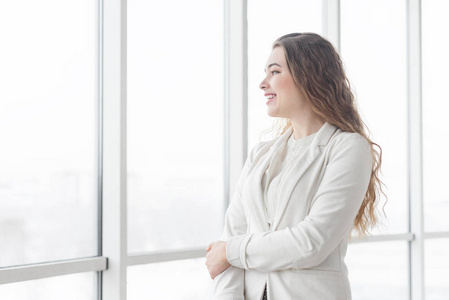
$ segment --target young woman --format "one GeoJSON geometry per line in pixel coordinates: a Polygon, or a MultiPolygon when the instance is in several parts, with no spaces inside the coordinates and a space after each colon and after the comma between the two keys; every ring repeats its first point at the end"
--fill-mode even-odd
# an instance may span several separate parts
{"type": "Polygon", "coordinates": [[[381,161],[381,148],[369,139],[366,127],[360,117],[339,56],[331,44],[319,35],[311,33],[295,33],[283,36],[275,41],[265,68],[266,76],[260,85],[267,99],[268,115],[286,121],[278,137],[273,140],[257,144],[251,151],[244,166],[235,191],[225,217],[225,226],[220,241],[212,242],[207,249],[206,264],[214,285],[215,299],[250,300],[268,299],[273,300],[301,299],[314,300],[336,300],[351,299],[347,268],[344,261],[349,238],[352,230],[359,235],[365,234],[377,221],[375,211],[381,190],[381,182],[378,177],[381,161]],[[380,153],[373,147],[378,146],[380,153]]]}

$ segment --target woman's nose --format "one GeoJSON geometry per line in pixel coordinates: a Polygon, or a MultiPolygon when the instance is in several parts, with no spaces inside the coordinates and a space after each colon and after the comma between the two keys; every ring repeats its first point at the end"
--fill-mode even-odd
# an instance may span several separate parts
{"type": "Polygon", "coordinates": [[[268,86],[268,85],[265,80],[265,79],[263,80],[262,81],[259,85],[259,88],[263,90],[265,90],[268,86]]]}

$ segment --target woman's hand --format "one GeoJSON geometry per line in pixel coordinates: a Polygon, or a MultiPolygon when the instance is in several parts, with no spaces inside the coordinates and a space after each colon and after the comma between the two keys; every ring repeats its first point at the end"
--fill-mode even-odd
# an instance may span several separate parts
{"type": "Polygon", "coordinates": [[[210,277],[213,279],[218,275],[227,269],[230,265],[226,257],[226,242],[222,241],[217,241],[209,244],[206,250],[207,250],[206,261],[206,265],[210,274],[210,277]]]}

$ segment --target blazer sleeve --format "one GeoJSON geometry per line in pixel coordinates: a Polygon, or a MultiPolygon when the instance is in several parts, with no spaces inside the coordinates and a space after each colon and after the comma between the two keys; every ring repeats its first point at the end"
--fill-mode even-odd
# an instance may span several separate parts
{"type": "Polygon", "coordinates": [[[324,175],[316,193],[312,199],[310,211],[306,219],[295,226],[272,232],[265,232],[235,236],[229,239],[226,246],[226,256],[231,265],[243,269],[254,269],[265,272],[289,269],[297,269],[308,268],[321,264],[352,228],[354,219],[357,214],[366,193],[370,179],[372,167],[371,147],[366,139],[358,134],[347,134],[332,150],[324,175]]]}
{"type": "MultiPolygon", "coordinates": [[[[246,217],[242,203],[242,189],[252,163],[255,151],[263,143],[258,143],[251,151],[247,159],[237,182],[236,188],[226,212],[225,217],[225,225],[220,240],[227,241],[232,237],[242,235],[247,233],[247,224],[246,217]]],[[[215,277],[213,287],[214,300],[244,300],[244,269],[231,266],[220,274],[215,277]]]]}

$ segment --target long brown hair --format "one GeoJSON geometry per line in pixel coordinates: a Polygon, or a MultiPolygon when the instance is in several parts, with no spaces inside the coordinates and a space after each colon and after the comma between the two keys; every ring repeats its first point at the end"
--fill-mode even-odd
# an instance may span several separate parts
{"type": "MultiPolygon", "coordinates": [[[[376,210],[381,192],[385,195],[382,189],[383,184],[379,177],[382,158],[382,148],[369,138],[369,130],[367,126],[362,120],[358,112],[356,102],[344,70],[340,57],[330,42],[319,35],[314,33],[291,33],[278,38],[273,44],[273,48],[282,47],[284,51],[289,70],[297,87],[304,92],[306,100],[315,114],[322,120],[334,125],[346,132],[355,132],[365,137],[370,144],[373,162],[370,180],[363,202],[354,221],[354,231],[359,237],[367,234],[378,222],[376,210]],[[379,150],[377,152],[375,145],[379,150]]],[[[289,119],[283,119],[278,135],[282,134],[292,125],[289,119]]]]}

